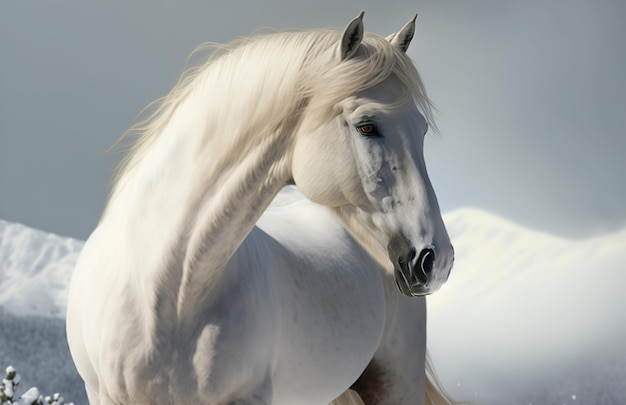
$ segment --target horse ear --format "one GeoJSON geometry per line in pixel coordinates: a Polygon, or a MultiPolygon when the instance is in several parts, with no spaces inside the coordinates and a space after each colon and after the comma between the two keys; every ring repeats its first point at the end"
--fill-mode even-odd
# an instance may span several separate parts
{"type": "Polygon", "coordinates": [[[341,60],[345,60],[353,56],[356,52],[362,40],[364,31],[363,24],[363,19],[364,13],[363,11],[348,24],[344,31],[339,48],[340,56],[341,60]]]}
{"type": "Polygon", "coordinates": [[[387,39],[393,46],[395,46],[403,52],[406,53],[407,50],[414,35],[415,29],[415,25],[417,14],[407,23],[406,23],[398,33],[388,36],[387,39]]]}

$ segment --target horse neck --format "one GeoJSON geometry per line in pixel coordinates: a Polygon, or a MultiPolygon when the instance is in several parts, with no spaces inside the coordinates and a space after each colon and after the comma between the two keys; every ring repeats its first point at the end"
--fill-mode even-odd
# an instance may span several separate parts
{"type": "Polygon", "coordinates": [[[228,134],[228,138],[219,136],[230,124],[211,119],[211,113],[198,110],[204,105],[201,91],[196,91],[177,108],[166,127],[151,144],[138,164],[123,178],[123,190],[118,190],[103,221],[116,222],[128,231],[123,248],[141,268],[136,269],[141,283],[152,283],[155,294],[154,303],[160,308],[152,308],[156,313],[164,311],[178,319],[193,315],[197,306],[203,304],[218,285],[227,262],[245,238],[274,197],[290,177],[288,170],[289,150],[289,130],[267,131],[255,139],[252,131],[234,131],[228,134]]]}

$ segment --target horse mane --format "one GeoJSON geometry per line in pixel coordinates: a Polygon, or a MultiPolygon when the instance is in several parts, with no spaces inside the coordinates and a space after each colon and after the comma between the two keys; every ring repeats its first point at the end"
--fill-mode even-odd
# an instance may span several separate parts
{"type": "MultiPolygon", "coordinates": [[[[181,105],[192,93],[203,91],[207,129],[220,124],[221,135],[230,137],[232,142],[244,147],[249,143],[240,138],[247,135],[264,136],[272,133],[285,126],[285,121],[305,115],[317,118],[317,123],[330,119],[338,113],[331,108],[348,95],[352,95],[372,87],[394,74],[407,88],[431,127],[435,128],[431,104],[418,73],[408,56],[378,35],[366,33],[357,54],[348,60],[340,61],[335,51],[342,33],[334,30],[323,29],[311,31],[270,33],[241,38],[225,45],[206,43],[199,46],[189,58],[213,48],[205,62],[187,69],[169,94],[147,106],[141,115],[148,115],[124,133],[114,146],[128,149],[128,153],[116,169],[106,211],[154,142],[163,133],[181,105]],[[230,105],[237,105],[238,112],[234,113],[230,105]]],[[[215,132],[206,131],[205,136],[211,137],[215,132]]]]}

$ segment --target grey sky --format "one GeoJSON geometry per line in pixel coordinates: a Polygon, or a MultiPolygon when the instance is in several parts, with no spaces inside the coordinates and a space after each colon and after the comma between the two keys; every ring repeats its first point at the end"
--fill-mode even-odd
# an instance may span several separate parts
{"type": "Polygon", "coordinates": [[[0,2],[0,218],[75,237],[86,238],[95,225],[106,200],[110,174],[120,156],[105,152],[147,103],[167,93],[176,82],[192,49],[204,41],[226,42],[268,26],[280,29],[331,26],[341,28],[361,10],[366,10],[365,29],[385,35],[397,30],[417,11],[420,15],[415,39],[409,50],[439,111],[438,122],[443,136],[428,138],[426,152],[429,171],[444,211],[470,205],[492,211],[521,223],[561,235],[582,236],[626,226],[626,142],[624,120],[626,113],[626,27],[622,22],[626,9],[625,1],[521,1],[484,0],[426,1],[296,2],[284,0],[223,2],[219,5],[198,1],[132,1],[87,2],[82,0],[0,2]]]}

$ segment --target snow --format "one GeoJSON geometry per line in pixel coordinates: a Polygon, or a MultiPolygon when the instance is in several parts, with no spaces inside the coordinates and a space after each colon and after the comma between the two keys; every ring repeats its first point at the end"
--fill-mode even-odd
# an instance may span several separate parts
{"type": "MultiPolygon", "coordinates": [[[[428,298],[429,314],[428,344],[435,366],[446,388],[458,398],[482,404],[520,403],[595,404],[626,404],[626,347],[626,295],[622,293],[626,280],[626,230],[583,240],[569,240],[528,229],[485,212],[473,209],[460,209],[443,216],[456,252],[456,261],[450,280],[441,290],[428,298]]],[[[22,225],[0,220],[0,314],[21,317],[39,316],[61,321],[64,317],[70,276],[83,242],[31,229],[22,225]]],[[[61,391],[65,397],[79,404],[85,393],[61,391]]],[[[0,328],[0,357],[7,336],[0,328]]],[[[285,193],[283,204],[295,197],[285,193]]],[[[69,352],[60,353],[69,362],[69,352]]],[[[28,381],[41,388],[39,381],[28,381]]],[[[33,347],[33,358],[38,349],[33,347]]]]}
{"type": "Polygon", "coordinates": [[[84,242],[32,229],[22,225],[0,220],[0,306],[7,312],[20,316],[26,316],[33,315],[60,318],[65,318],[67,298],[71,273],[84,242]]]}
{"type": "Polygon", "coordinates": [[[456,259],[452,276],[442,290],[428,298],[428,345],[438,372],[444,381],[461,383],[449,385],[450,391],[463,398],[496,404],[505,397],[512,403],[549,403],[574,403],[609,404],[626,403],[626,350],[622,342],[626,339],[626,296],[622,293],[626,282],[626,230],[583,240],[568,240],[528,229],[481,211],[464,209],[445,215],[445,221],[456,251],[456,259]],[[596,395],[601,387],[605,399],[600,401],[596,395]]]}
{"type": "Polygon", "coordinates": [[[32,387],[26,391],[16,403],[16,405],[28,405],[39,399],[40,395],[39,391],[36,387],[32,387]]]}

